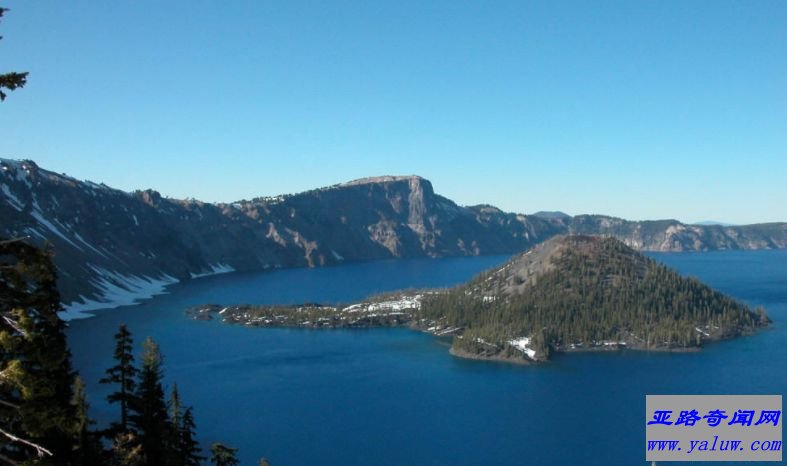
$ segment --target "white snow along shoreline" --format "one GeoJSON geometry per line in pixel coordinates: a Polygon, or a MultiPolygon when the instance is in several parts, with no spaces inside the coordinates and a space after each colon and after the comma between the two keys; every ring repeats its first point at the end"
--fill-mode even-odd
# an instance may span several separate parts
{"type": "MultiPolygon", "coordinates": [[[[111,271],[92,265],[87,265],[96,273],[97,278],[91,281],[100,291],[100,297],[96,299],[90,299],[82,295],[79,300],[64,305],[64,310],[59,313],[60,318],[65,321],[88,318],[94,316],[90,311],[114,308],[138,304],[142,301],[167,292],[166,287],[181,281],[165,273],[156,278],[143,275],[126,275],[111,271]]],[[[227,264],[217,263],[209,265],[209,270],[190,274],[191,279],[196,279],[216,275],[235,272],[234,268],[227,264]]]]}
{"type": "Polygon", "coordinates": [[[190,273],[190,278],[195,279],[210,276],[234,272],[237,271],[233,267],[227,264],[217,263],[215,264],[209,265],[209,270],[205,272],[195,273],[190,273]]]}
{"type": "Polygon", "coordinates": [[[102,309],[110,309],[122,306],[135,305],[141,301],[166,292],[166,287],[179,282],[178,278],[163,274],[156,278],[147,276],[125,275],[98,267],[91,265],[88,266],[96,272],[97,277],[91,281],[100,291],[100,297],[96,299],[90,299],[80,295],[81,301],[75,301],[63,306],[66,309],[58,314],[63,321],[93,317],[92,311],[102,309]]]}

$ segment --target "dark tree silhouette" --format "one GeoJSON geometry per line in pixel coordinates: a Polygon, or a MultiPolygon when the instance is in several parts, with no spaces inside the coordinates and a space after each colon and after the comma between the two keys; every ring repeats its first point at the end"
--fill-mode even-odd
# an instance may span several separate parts
{"type": "Polygon", "coordinates": [[[128,432],[128,414],[129,406],[133,400],[136,384],[135,379],[139,370],[134,366],[133,347],[133,339],[125,324],[122,324],[115,335],[116,344],[114,358],[117,364],[106,370],[106,376],[99,381],[103,384],[118,384],[118,390],[106,398],[111,403],[120,403],[121,417],[120,423],[116,423],[109,429],[113,436],[119,432],[128,432]]]}
{"type": "Polygon", "coordinates": [[[55,286],[55,267],[48,252],[18,240],[0,241],[0,461],[12,464],[38,459],[38,464],[77,464],[75,452],[85,421],[78,413],[77,406],[73,403],[75,378],[64,332],[65,326],[56,313],[60,310],[60,298],[55,286]]]}
{"type": "MultiPolygon", "coordinates": [[[[0,101],[4,101],[7,95],[4,91],[4,89],[11,91],[22,87],[26,84],[28,73],[26,72],[8,72],[0,75],[0,101]]],[[[4,15],[9,9],[0,7],[0,20],[4,15]]],[[[2,39],[1,35],[0,39],[2,39]]]]}
{"type": "Polygon", "coordinates": [[[162,370],[162,357],[158,346],[151,338],[147,338],[144,342],[136,394],[130,407],[132,412],[129,417],[129,423],[135,430],[143,449],[148,466],[158,466],[166,463],[167,447],[170,443],[171,433],[168,414],[162,384],[163,375],[162,370]]]}
{"type": "Polygon", "coordinates": [[[211,447],[211,462],[216,466],[236,466],[240,463],[236,456],[237,450],[236,448],[232,448],[220,443],[214,443],[211,447]]]}

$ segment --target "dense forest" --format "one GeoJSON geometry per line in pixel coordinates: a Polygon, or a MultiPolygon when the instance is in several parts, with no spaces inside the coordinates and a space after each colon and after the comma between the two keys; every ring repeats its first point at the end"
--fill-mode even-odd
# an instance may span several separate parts
{"type": "Polygon", "coordinates": [[[687,278],[628,247],[616,239],[585,236],[556,237],[537,247],[538,260],[529,259],[531,252],[520,254],[500,268],[482,273],[468,283],[424,300],[420,317],[441,321],[446,325],[464,328],[464,334],[455,338],[454,347],[474,353],[522,355],[510,343],[517,337],[530,337],[529,347],[535,350],[539,359],[548,357],[551,351],[598,347],[663,348],[683,348],[699,346],[706,340],[722,339],[748,332],[769,322],[762,308],[755,311],[692,278],[687,278]]]}

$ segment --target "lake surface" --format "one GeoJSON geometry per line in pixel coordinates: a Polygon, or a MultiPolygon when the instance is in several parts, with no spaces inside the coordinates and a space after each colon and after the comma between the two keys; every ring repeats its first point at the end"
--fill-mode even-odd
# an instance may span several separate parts
{"type": "Polygon", "coordinates": [[[787,385],[787,251],[766,251],[650,254],[684,274],[691,275],[751,305],[764,305],[774,321],[773,328],[751,336],[708,346],[696,353],[651,353],[630,351],[560,355],[546,365],[524,366],[456,359],[448,354],[448,341],[405,329],[332,330],[258,329],[187,319],[182,312],[189,306],[204,303],[243,303],[352,302],[376,292],[405,288],[447,286],[467,280],[475,273],[504,261],[506,257],[422,259],[361,263],[321,269],[294,269],[263,273],[216,276],[173,286],[169,293],[137,306],[97,312],[97,317],[70,323],[69,337],[75,365],[87,382],[93,416],[101,422],[117,418],[117,408],[102,401],[110,389],[96,383],[112,362],[113,336],[120,322],[128,324],[138,344],[148,335],[158,341],[165,356],[166,383],[176,382],[186,403],[194,406],[200,440],[206,445],[219,440],[238,448],[243,465],[253,465],[263,455],[275,466],[336,465],[644,465],[645,394],[783,394],[787,385]]]}

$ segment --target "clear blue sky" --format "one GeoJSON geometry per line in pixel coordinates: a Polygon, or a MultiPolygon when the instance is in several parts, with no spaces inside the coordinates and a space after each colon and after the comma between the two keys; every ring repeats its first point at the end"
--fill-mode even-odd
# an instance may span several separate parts
{"type": "Polygon", "coordinates": [[[43,167],[127,190],[152,187],[169,196],[223,201],[304,190],[366,176],[385,174],[418,174],[432,180],[436,191],[463,204],[490,203],[510,211],[562,210],[571,214],[604,213],[633,219],[676,218],[685,221],[717,220],[739,223],[787,220],[787,1],[621,1],[617,2],[487,1],[276,1],[51,1],[7,0],[0,3],[12,9],[0,25],[0,71],[29,70],[29,84],[0,104],[0,157],[33,159],[43,167]]]}

